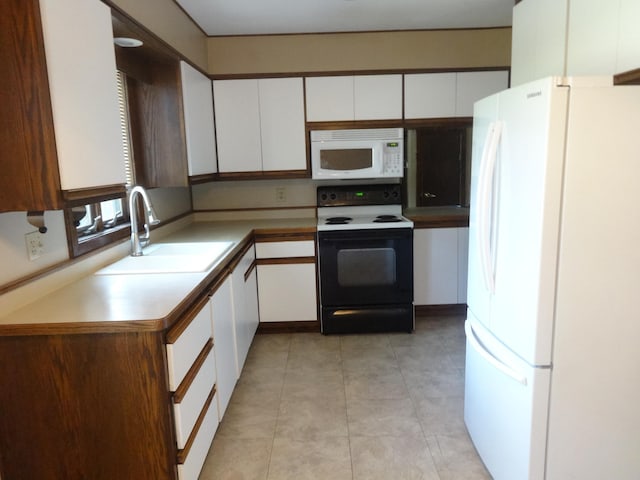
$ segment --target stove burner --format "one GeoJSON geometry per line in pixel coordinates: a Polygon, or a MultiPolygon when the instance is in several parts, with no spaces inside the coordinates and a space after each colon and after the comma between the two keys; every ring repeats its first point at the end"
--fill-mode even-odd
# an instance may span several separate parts
{"type": "Polygon", "coordinates": [[[372,221],[375,223],[383,223],[400,222],[403,220],[395,215],[379,215],[372,221]]]}
{"type": "Polygon", "coordinates": [[[330,217],[325,220],[325,224],[328,225],[335,225],[346,224],[350,223],[353,219],[350,217],[343,216],[339,216],[337,217],[330,217]]]}

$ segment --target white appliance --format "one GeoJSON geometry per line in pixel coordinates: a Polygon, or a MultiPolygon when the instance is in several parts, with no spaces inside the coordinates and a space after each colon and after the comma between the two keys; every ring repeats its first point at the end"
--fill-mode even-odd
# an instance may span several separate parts
{"type": "Polygon", "coordinates": [[[545,78],[492,96],[475,103],[471,195],[465,396],[465,422],[477,450],[495,480],[600,480],[606,478],[621,480],[640,478],[640,319],[637,302],[640,291],[640,215],[638,211],[640,168],[640,86],[613,86],[610,78],[545,78]]]}
{"type": "Polygon", "coordinates": [[[404,138],[403,128],[386,128],[380,129],[323,130],[311,131],[311,156],[312,178],[320,180],[339,179],[360,179],[399,178],[403,177],[404,138]]]}

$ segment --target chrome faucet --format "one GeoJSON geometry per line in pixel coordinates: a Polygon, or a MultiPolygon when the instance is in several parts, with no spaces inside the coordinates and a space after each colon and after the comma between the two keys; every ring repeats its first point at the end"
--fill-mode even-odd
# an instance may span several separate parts
{"type": "Polygon", "coordinates": [[[149,225],[155,225],[160,222],[154,210],[151,202],[146,192],[142,186],[135,186],[130,190],[128,202],[131,227],[131,256],[143,256],[142,248],[148,245],[150,241],[150,234],[149,225]],[[137,195],[143,199],[143,206],[146,216],[146,220],[144,226],[145,233],[141,237],[138,231],[138,212],[135,200],[137,195]]]}

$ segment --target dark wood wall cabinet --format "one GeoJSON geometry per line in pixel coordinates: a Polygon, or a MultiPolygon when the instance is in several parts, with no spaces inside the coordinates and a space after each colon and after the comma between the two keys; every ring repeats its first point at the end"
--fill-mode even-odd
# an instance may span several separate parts
{"type": "Polygon", "coordinates": [[[3,106],[0,118],[0,156],[3,162],[0,177],[0,212],[61,209],[64,205],[63,191],[80,191],[125,184],[125,175],[115,76],[115,58],[109,8],[97,0],[72,0],[62,3],[51,0],[7,0],[0,3],[0,60],[3,66],[0,72],[0,97],[3,106]]]}

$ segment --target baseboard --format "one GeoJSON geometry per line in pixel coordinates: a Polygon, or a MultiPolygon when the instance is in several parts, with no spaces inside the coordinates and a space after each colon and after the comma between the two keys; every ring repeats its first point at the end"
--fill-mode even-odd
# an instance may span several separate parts
{"type": "Polygon", "coordinates": [[[256,334],[285,333],[320,332],[320,321],[316,320],[317,321],[300,321],[278,322],[268,322],[260,323],[256,332],[256,334]]]}
{"type": "Polygon", "coordinates": [[[416,316],[444,316],[465,315],[467,306],[466,304],[445,304],[441,305],[415,305],[415,312],[416,316]]]}

